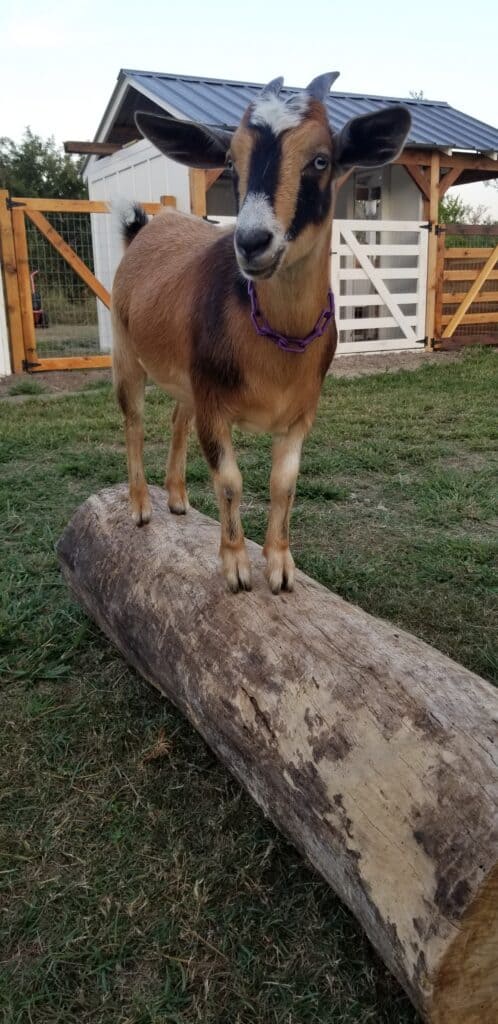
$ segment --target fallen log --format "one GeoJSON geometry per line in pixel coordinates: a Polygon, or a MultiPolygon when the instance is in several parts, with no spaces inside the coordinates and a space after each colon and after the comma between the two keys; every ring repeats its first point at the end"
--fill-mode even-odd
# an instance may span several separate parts
{"type": "MultiPolygon", "coordinates": [[[[252,594],[230,595],[217,569],[218,525],[193,510],[185,517],[170,516],[163,491],[152,487],[153,519],[140,530],[132,524],[125,487],[117,487],[93,496],[78,509],[57,545],[61,568],[75,596],[131,664],[181,710],[265,812],[324,877],[355,914],[373,944],[424,1018],[434,1024],[495,1024],[498,1020],[498,694],[488,683],[413,636],[352,606],[299,572],[294,594],[272,597],[258,569],[252,594]]],[[[248,551],[255,567],[263,565],[260,547],[250,542],[248,551]]]]}

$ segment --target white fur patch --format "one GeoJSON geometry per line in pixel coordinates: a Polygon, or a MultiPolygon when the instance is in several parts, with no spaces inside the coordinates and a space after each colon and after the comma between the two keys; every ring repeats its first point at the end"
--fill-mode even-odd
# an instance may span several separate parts
{"type": "Polygon", "coordinates": [[[250,126],[269,126],[276,135],[286,130],[297,127],[301,123],[309,104],[309,96],[302,92],[286,99],[273,94],[267,96],[263,96],[255,101],[249,122],[250,126]]]}
{"type": "Polygon", "coordinates": [[[247,194],[238,216],[236,224],[237,228],[244,232],[256,229],[266,229],[274,234],[283,236],[283,229],[275,215],[268,197],[262,193],[251,193],[247,194]]]}
{"type": "Polygon", "coordinates": [[[115,229],[121,231],[121,225],[128,226],[134,222],[135,218],[135,211],[133,202],[123,196],[119,196],[107,203],[111,213],[113,221],[115,225],[115,229]]]}

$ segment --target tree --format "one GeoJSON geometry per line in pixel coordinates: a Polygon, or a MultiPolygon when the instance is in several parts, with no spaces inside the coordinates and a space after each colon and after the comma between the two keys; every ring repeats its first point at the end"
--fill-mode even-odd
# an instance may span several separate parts
{"type": "Polygon", "coordinates": [[[87,198],[87,188],[81,177],[81,160],[75,161],[58,148],[53,137],[43,139],[27,127],[20,142],[16,144],[11,138],[0,137],[0,188],[9,189],[12,195],[51,198],[87,198]]]}
{"type": "Polygon", "coordinates": [[[475,224],[488,225],[494,223],[493,219],[489,214],[488,208],[482,204],[474,207],[470,204],[466,204],[458,194],[448,194],[439,202],[439,222],[447,224],[475,224]]]}
{"type": "Polygon", "coordinates": [[[410,97],[416,100],[420,100],[420,101],[424,99],[424,91],[422,90],[409,90],[409,93],[410,97]]]}

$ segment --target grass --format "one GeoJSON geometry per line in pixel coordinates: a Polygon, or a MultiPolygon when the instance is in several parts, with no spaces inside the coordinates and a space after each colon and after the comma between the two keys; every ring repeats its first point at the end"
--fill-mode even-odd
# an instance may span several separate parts
{"type": "MultiPolygon", "coordinates": [[[[69,598],[56,566],[53,545],[75,507],[92,491],[123,479],[125,460],[120,421],[108,386],[89,394],[48,403],[43,397],[0,406],[1,468],[0,645],[2,782],[0,996],[4,1024],[337,1024],[415,1024],[417,1014],[371,950],[351,916],[258,811],[178,713],[140,681],[69,598]]],[[[487,678],[497,681],[496,581],[497,357],[492,351],[472,351],[461,363],[429,365],[416,372],[327,382],[316,427],[306,446],[293,521],[294,552],[301,567],[352,601],[415,632],[487,678]]],[[[236,440],[245,481],[244,517],[248,535],[261,542],[266,517],[269,456],[269,440],[241,435],[236,440]]],[[[162,482],[169,403],[154,389],[146,395],[147,471],[151,482],[162,482]]],[[[216,514],[207,471],[196,444],[192,444],[189,473],[191,501],[204,512],[216,514]]]]}
{"type": "Polygon", "coordinates": [[[9,387],[8,393],[10,396],[25,395],[40,395],[44,393],[45,389],[42,383],[28,376],[27,376],[17,381],[9,387]]]}

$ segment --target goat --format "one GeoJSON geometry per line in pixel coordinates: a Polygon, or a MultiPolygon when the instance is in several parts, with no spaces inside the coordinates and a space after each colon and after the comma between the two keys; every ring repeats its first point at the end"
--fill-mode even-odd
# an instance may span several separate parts
{"type": "Polygon", "coordinates": [[[304,440],[313,424],[322,383],[336,349],[337,337],[330,286],[330,248],[334,180],[355,166],[370,167],[389,163],[400,153],[410,126],[410,114],[399,104],[350,120],[338,134],[331,131],[324,103],[337,72],[316,77],[302,94],[282,94],[283,78],[272,80],[247,108],[235,133],[152,113],[136,113],[136,122],[141,133],[170,158],[195,168],[230,168],[238,211],[235,230],[226,232],[201,219],[166,210],[149,222],[137,205],[122,225],[128,246],[116,273],[112,294],[114,384],[125,421],[131,511],[138,526],[150,521],[151,507],[143,466],[143,417],[144,387],[147,374],[176,400],[165,483],[170,511],[185,514],[189,508],[185,480],[187,439],[192,419],[210,469],[220,511],[222,568],[230,591],[250,590],[250,570],[240,515],[242,480],[232,445],[232,426],[272,433],[271,505],[264,549],[268,582],[273,593],[294,588],[294,563],[289,547],[289,521],[304,440]]]}

